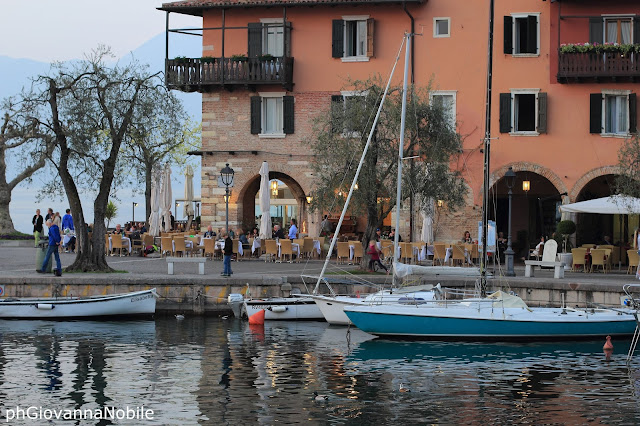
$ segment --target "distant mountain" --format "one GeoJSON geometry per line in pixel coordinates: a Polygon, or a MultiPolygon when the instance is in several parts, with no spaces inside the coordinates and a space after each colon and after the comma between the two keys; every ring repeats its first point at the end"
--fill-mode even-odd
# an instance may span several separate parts
{"type": "MultiPolygon", "coordinates": [[[[31,78],[49,71],[50,63],[27,59],[22,59],[0,56],[0,68],[3,77],[0,81],[0,99],[19,94],[23,87],[30,85],[31,78]]],[[[163,33],[154,37],[120,59],[125,62],[133,57],[140,62],[148,64],[151,72],[164,71],[165,47],[165,34],[163,33]]],[[[178,56],[197,57],[201,56],[201,39],[198,37],[172,36],[170,40],[170,57],[178,56]]],[[[187,111],[198,123],[201,119],[201,95],[197,93],[189,93],[175,92],[182,101],[187,111]]]]}

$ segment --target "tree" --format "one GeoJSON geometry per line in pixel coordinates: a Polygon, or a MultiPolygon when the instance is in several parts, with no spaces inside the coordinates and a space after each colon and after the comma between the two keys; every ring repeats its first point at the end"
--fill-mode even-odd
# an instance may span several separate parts
{"type": "MultiPolygon", "coordinates": [[[[348,82],[349,89],[357,95],[345,98],[332,96],[331,114],[323,114],[315,121],[313,136],[309,143],[316,160],[313,165],[316,186],[313,190],[313,208],[328,211],[335,211],[343,206],[345,198],[338,193],[346,194],[351,184],[385,86],[378,76],[365,81],[348,82]]],[[[410,87],[410,99],[407,105],[404,156],[416,156],[420,159],[404,169],[401,200],[405,200],[412,194],[426,206],[431,198],[444,200],[450,209],[456,209],[462,204],[465,187],[459,172],[450,168],[462,149],[461,137],[450,124],[449,113],[440,102],[429,102],[429,88],[410,87]]],[[[367,216],[367,227],[364,233],[363,245],[374,237],[375,231],[395,206],[398,148],[400,129],[402,88],[397,86],[391,88],[382,110],[374,136],[358,180],[358,188],[354,193],[349,206],[352,214],[367,216]]]]}
{"type": "Polygon", "coordinates": [[[107,228],[109,228],[110,222],[112,220],[116,217],[118,209],[116,205],[113,201],[110,200],[107,205],[106,207],[104,216],[107,221],[107,228]]]}
{"type": "MultiPolygon", "coordinates": [[[[67,270],[96,271],[109,271],[104,252],[105,216],[109,195],[113,188],[126,181],[126,162],[118,161],[124,143],[130,136],[131,129],[137,127],[135,121],[141,117],[140,111],[153,111],[166,92],[160,73],[150,74],[146,67],[134,62],[123,65],[109,66],[104,62],[112,56],[108,49],[101,47],[80,61],[67,63],[54,64],[50,73],[37,78],[33,89],[22,97],[26,109],[32,112],[32,117],[43,137],[50,137],[56,146],[48,160],[57,172],[72,210],[77,237],[77,253],[75,261],[67,270]],[[93,193],[94,227],[91,242],[89,241],[81,202],[93,193]]],[[[55,191],[59,183],[53,180],[48,187],[50,191],[55,191]]]]}
{"type": "Polygon", "coordinates": [[[637,133],[631,137],[624,140],[618,152],[618,163],[619,173],[616,177],[615,183],[616,187],[616,192],[622,194],[637,198],[640,197],[640,137],[637,133]]]}
{"type": "Polygon", "coordinates": [[[7,99],[4,103],[3,108],[5,112],[0,125],[0,234],[10,234],[16,232],[10,214],[9,206],[12,198],[12,192],[18,184],[29,179],[40,169],[44,167],[46,158],[51,152],[53,145],[48,143],[46,139],[40,138],[34,131],[34,124],[19,104],[15,104],[12,99],[7,99]],[[10,169],[11,177],[7,176],[10,169]]]}

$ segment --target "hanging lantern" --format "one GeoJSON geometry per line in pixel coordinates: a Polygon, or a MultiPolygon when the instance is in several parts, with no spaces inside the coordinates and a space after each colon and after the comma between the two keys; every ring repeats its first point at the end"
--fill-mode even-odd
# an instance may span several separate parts
{"type": "Polygon", "coordinates": [[[528,180],[524,180],[522,184],[522,188],[524,192],[528,192],[530,189],[530,181],[528,180]]]}
{"type": "Polygon", "coordinates": [[[273,197],[278,195],[278,184],[277,180],[273,180],[275,181],[272,181],[270,185],[271,185],[271,189],[273,197]]]}

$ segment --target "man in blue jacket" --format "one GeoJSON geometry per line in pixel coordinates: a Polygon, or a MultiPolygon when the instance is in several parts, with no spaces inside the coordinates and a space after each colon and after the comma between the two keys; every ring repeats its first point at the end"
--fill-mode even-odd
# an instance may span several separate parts
{"type": "Polygon", "coordinates": [[[50,219],[45,223],[49,229],[49,243],[47,252],[42,266],[37,272],[40,273],[44,273],[47,265],[49,261],[52,254],[55,256],[56,264],[57,268],[54,272],[56,276],[61,276],[61,264],[59,254],[58,252],[61,241],[61,237],[59,227],[53,223],[51,219],[50,219]]]}
{"type": "Polygon", "coordinates": [[[69,229],[74,232],[74,226],[72,216],[70,213],[70,209],[66,209],[66,214],[63,216],[61,224],[63,230],[65,229],[69,229]]]}

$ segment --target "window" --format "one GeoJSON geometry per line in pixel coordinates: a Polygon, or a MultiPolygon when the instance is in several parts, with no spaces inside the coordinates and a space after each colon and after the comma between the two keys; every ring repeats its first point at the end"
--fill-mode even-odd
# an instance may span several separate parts
{"type": "Polygon", "coordinates": [[[437,18],[433,18],[433,37],[435,38],[450,37],[450,18],[441,18],[435,17],[437,18]]]}
{"type": "Polygon", "coordinates": [[[337,58],[342,58],[344,62],[363,61],[368,61],[373,55],[373,36],[374,20],[366,16],[343,16],[341,20],[333,20],[332,25],[332,57],[337,58]]]}
{"type": "Polygon", "coordinates": [[[433,104],[439,106],[443,108],[446,116],[447,121],[449,124],[451,129],[455,130],[456,126],[456,91],[435,91],[430,94],[430,99],[433,104]]]}
{"type": "Polygon", "coordinates": [[[622,16],[606,16],[589,18],[589,43],[603,43],[626,44],[638,43],[640,40],[640,19],[632,15],[622,16]]]}
{"type": "Polygon", "coordinates": [[[260,135],[260,137],[283,137],[294,132],[294,100],[293,96],[286,96],[280,92],[270,92],[266,93],[260,93],[260,96],[255,96],[251,97],[251,133],[260,135]]]}
{"type": "Polygon", "coordinates": [[[291,57],[290,46],[290,31],[291,27],[289,22],[283,23],[282,18],[264,18],[258,23],[248,23],[248,56],[252,58],[258,57],[265,54],[269,54],[275,57],[291,57]]]}
{"type": "Polygon", "coordinates": [[[264,29],[263,42],[263,48],[262,50],[263,54],[269,54],[275,57],[282,57],[284,49],[284,29],[282,24],[265,24],[263,28],[264,29]]]}
{"type": "Polygon", "coordinates": [[[354,137],[359,138],[361,135],[360,131],[363,124],[361,122],[362,118],[368,115],[363,113],[362,109],[367,107],[363,101],[368,93],[367,91],[360,92],[350,91],[342,91],[340,95],[334,95],[331,97],[332,105],[332,115],[333,131],[337,132],[341,132],[343,137],[354,137]]]}
{"type": "Polygon", "coordinates": [[[539,14],[513,14],[504,18],[504,53],[508,54],[526,56],[535,56],[539,55],[539,14]]]}
{"type": "Polygon", "coordinates": [[[514,135],[536,135],[547,132],[547,94],[536,89],[515,89],[508,93],[500,93],[500,133],[510,133],[514,135]]]}
{"type": "Polygon", "coordinates": [[[599,93],[591,94],[590,109],[590,132],[614,136],[626,136],[630,133],[635,133],[637,125],[636,96],[635,94],[625,90],[606,90],[599,93]]]}

